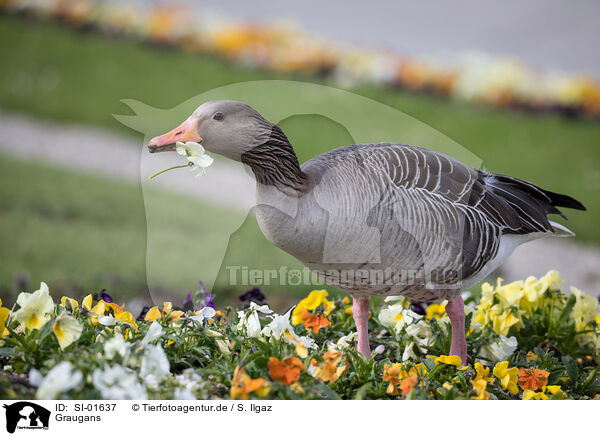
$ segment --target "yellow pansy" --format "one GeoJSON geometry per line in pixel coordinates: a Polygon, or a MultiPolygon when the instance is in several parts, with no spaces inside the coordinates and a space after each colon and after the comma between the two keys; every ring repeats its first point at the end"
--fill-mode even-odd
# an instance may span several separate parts
{"type": "Polygon", "coordinates": [[[5,325],[6,322],[10,314],[10,310],[6,307],[2,307],[2,301],[0,298],[0,335],[4,336],[9,334],[9,332],[5,325]]]}
{"type": "Polygon", "coordinates": [[[436,365],[441,363],[458,367],[462,367],[462,362],[460,357],[455,355],[443,355],[437,356],[431,355],[427,355],[426,358],[434,358],[435,360],[436,365]]]}
{"type": "Polygon", "coordinates": [[[546,273],[547,274],[538,280],[542,284],[545,293],[546,288],[547,289],[553,290],[557,289],[564,282],[560,277],[558,270],[551,270],[546,273]]]}
{"type": "Polygon", "coordinates": [[[530,275],[523,284],[523,297],[520,302],[520,307],[524,310],[531,314],[533,310],[537,309],[539,307],[541,299],[547,288],[543,283],[539,281],[534,277],[530,275]]]}
{"type": "Polygon", "coordinates": [[[66,308],[70,308],[72,310],[70,311],[75,311],[79,306],[79,305],[78,301],[74,299],[67,296],[62,296],[61,299],[61,305],[66,308]]]}
{"type": "Polygon", "coordinates": [[[153,306],[153,307],[149,309],[145,316],[145,321],[156,321],[162,317],[162,313],[161,312],[158,308],[157,306],[153,306]]]}
{"type": "Polygon", "coordinates": [[[54,304],[52,299],[49,294],[48,286],[43,281],[39,289],[32,293],[21,292],[17,299],[20,309],[14,312],[14,318],[23,326],[28,330],[39,329],[45,325],[49,321],[51,312],[54,310],[54,304]]]}
{"type": "Polygon", "coordinates": [[[124,311],[119,313],[114,314],[115,318],[119,319],[122,323],[125,323],[129,325],[135,330],[137,330],[138,326],[136,322],[135,317],[129,312],[124,311]]]}
{"type": "Polygon", "coordinates": [[[477,395],[471,398],[478,400],[489,400],[489,394],[487,391],[487,381],[484,379],[481,378],[477,379],[471,380],[471,383],[473,387],[473,389],[477,395]]]}
{"type": "Polygon", "coordinates": [[[533,361],[537,361],[538,357],[533,351],[529,351],[526,356],[526,360],[530,362],[533,361]]]}
{"type": "Polygon", "coordinates": [[[572,316],[575,321],[575,324],[577,331],[583,330],[587,324],[595,320],[596,316],[599,316],[600,308],[597,299],[572,286],[570,289],[572,293],[576,298],[576,301],[573,307],[572,316]]]}
{"type": "Polygon", "coordinates": [[[496,364],[493,370],[493,375],[498,378],[501,384],[502,389],[507,390],[514,394],[518,394],[518,389],[517,385],[518,379],[518,370],[516,367],[508,368],[508,361],[503,361],[496,364]]]}
{"type": "Polygon", "coordinates": [[[483,365],[479,362],[475,362],[474,366],[476,373],[475,381],[479,379],[484,380],[489,383],[493,380],[493,378],[489,376],[489,374],[490,368],[487,367],[483,365]]]}
{"type": "Polygon", "coordinates": [[[502,313],[494,316],[492,325],[495,332],[504,336],[507,336],[508,332],[512,326],[522,324],[522,319],[511,312],[505,311],[502,313]]]}
{"type": "Polygon", "coordinates": [[[64,312],[55,319],[53,326],[53,331],[59,343],[61,349],[63,350],[78,339],[81,335],[83,328],[81,324],[74,317],[64,312]]]}
{"type": "Polygon", "coordinates": [[[162,312],[159,310],[158,306],[154,306],[148,310],[144,319],[147,321],[156,321],[164,316],[168,314],[171,321],[175,321],[181,318],[184,314],[184,312],[179,310],[172,310],[172,302],[164,302],[162,312]]]}
{"type": "Polygon", "coordinates": [[[97,303],[92,308],[92,295],[90,294],[85,297],[82,302],[82,306],[88,311],[90,316],[90,320],[93,325],[98,325],[97,316],[100,315],[104,315],[106,310],[105,304],[102,300],[97,303]]]}
{"type": "Polygon", "coordinates": [[[426,318],[429,319],[433,318],[438,319],[446,315],[445,307],[445,303],[440,303],[442,304],[433,304],[429,305],[426,309],[426,318]]]}
{"type": "Polygon", "coordinates": [[[596,324],[600,325],[600,314],[598,314],[595,319],[596,324]]]}
{"type": "Polygon", "coordinates": [[[549,398],[548,394],[552,395],[561,393],[560,398],[565,400],[566,396],[559,385],[549,385],[543,387],[542,390],[537,392],[532,390],[526,390],[523,392],[522,399],[525,400],[548,400],[549,398]]]}
{"type": "Polygon", "coordinates": [[[324,307],[325,311],[324,315],[326,316],[330,313],[334,306],[333,301],[327,300],[328,292],[325,290],[314,290],[307,297],[299,302],[292,312],[291,319],[292,324],[297,325],[303,322],[301,315],[304,309],[311,311],[320,306],[324,307]]]}
{"type": "Polygon", "coordinates": [[[496,291],[497,295],[500,297],[501,303],[504,307],[509,307],[514,305],[518,305],[520,301],[523,296],[523,281],[517,281],[501,286],[502,279],[498,279],[498,283],[496,291]]]}

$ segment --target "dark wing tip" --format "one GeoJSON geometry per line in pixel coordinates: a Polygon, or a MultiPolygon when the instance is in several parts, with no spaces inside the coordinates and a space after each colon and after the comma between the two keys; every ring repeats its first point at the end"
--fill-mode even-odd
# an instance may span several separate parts
{"type": "Polygon", "coordinates": [[[544,194],[548,196],[551,202],[552,206],[562,207],[579,210],[586,211],[587,209],[582,203],[570,196],[563,194],[556,193],[549,191],[543,190],[544,194]]]}

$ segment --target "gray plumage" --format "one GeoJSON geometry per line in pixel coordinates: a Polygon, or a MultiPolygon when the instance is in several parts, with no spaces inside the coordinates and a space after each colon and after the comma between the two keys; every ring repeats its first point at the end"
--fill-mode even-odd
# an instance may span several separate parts
{"type": "Polygon", "coordinates": [[[475,284],[503,263],[517,246],[530,240],[550,235],[571,236],[573,232],[547,219],[548,214],[561,214],[557,206],[585,210],[582,204],[568,196],[547,191],[521,179],[477,170],[441,153],[414,146],[392,143],[347,145],[316,156],[300,166],[292,146],[280,128],[264,118],[247,104],[233,101],[211,101],[200,106],[182,126],[149,142],[150,151],[173,149],[169,142],[185,133],[191,124],[197,126],[190,136],[201,136],[205,149],[244,163],[252,169],[257,182],[257,220],[262,231],[272,243],[292,255],[333,286],[356,296],[401,294],[413,299],[424,301],[455,298],[462,290],[475,284]]]}
{"type": "MultiPolygon", "coordinates": [[[[270,156],[251,165],[259,181],[257,217],[262,231],[271,242],[293,255],[330,284],[355,296],[401,294],[416,300],[430,301],[442,298],[450,299],[488,274],[491,266],[500,264],[519,243],[556,232],[545,213],[557,213],[556,205],[583,208],[577,201],[544,190],[519,179],[478,171],[444,154],[408,145],[383,143],[350,145],[321,154],[294,170],[294,166],[272,164],[272,149],[288,154],[288,148],[271,145],[257,147],[257,155],[270,156]],[[279,174],[271,178],[295,182],[284,186],[265,179],[263,161],[269,164],[279,174]],[[357,280],[355,271],[361,271],[367,280],[357,280]],[[501,244],[506,235],[516,235],[517,239],[509,237],[502,248],[501,244]]],[[[273,135],[278,138],[283,134],[276,126],[273,135]]],[[[287,164],[295,159],[283,159],[287,164]]]]}

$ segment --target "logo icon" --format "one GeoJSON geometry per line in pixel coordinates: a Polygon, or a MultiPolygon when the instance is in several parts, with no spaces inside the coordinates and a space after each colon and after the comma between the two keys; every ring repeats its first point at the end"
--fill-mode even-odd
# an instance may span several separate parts
{"type": "Polygon", "coordinates": [[[45,408],[34,403],[25,401],[21,401],[8,405],[4,405],[6,416],[6,428],[9,433],[14,433],[17,428],[22,429],[48,429],[51,412],[45,408]]]}

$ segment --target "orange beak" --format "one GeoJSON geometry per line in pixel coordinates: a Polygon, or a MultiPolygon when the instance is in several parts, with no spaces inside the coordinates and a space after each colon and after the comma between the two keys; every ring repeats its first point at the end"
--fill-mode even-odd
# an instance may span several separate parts
{"type": "Polygon", "coordinates": [[[148,148],[151,153],[166,151],[172,151],[176,149],[175,142],[184,142],[188,141],[195,142],[200,142],[203,140],[197,132],[198,124],[198,119],[190,117],[179,126],[163,135],[157,136],[151,139],[148,144],[148,148]]]}

